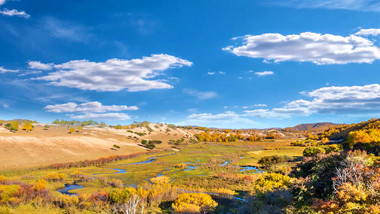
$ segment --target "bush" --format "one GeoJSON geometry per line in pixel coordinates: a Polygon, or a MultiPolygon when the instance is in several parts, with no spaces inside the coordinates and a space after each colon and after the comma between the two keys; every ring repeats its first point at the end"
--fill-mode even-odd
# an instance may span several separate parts
{"type": "Polygon", "coordinates": [[[8,178],[2,175],[0,175],[0,184],[5,184],[8,179],[6,179],[8,178]]]}
{"type": "Polygon", "coordinates": [[[79,203],[79,199],[78,196],[73,195],[71,196],[63,194],[62,193],[55,201],[55,203],[61,208],[67,208],[74,207],[79,203]]]}
{"type": "Polygon", "coordinates": [[[46,188],[47,182],[47,181],[42,179],[42,180],[37,181],[33,186],[33,189],[37,191],[40,191],[46,188]]]}
{"type": "Polygon", "coordinates": [[[159,140],[150,140],[149,139],[148,144],[160,144],[163,142],[159,140]]]}
{"type": "MultiPolygon", "coordinates": [[[[259,213],[261,214],[268,213],[296,213],[294,212],[286,212],[286,208],[292,203],[292,194],[289,190],[285,189],[279,189],[281,190],[269,191],[264,194],[256,195],[253,197],[249,199],[249,204],[248,204],[250,212],[247,211],[243,213],[259,213]]],[[[299,212],[302,213],[304,212],[299,212]]]]}
{"type": "Polygon", "coordinates": [[[22,129],[27,131],[31,131],[34,127],[30,121],[28,121],[24,123],[22,129]]]}
{"type": "Polygon", "coordinates": [[[75,178],[79,178],[85,175],[82,171],[76,170],[71,174],[71,177],[75,178]]]}
{"type": "Polygon", "coordinates": [[[49,174],[48,174],[44,176],[43,175],[43,179],[47,180],[48,181],[54,181],[52,182],[62,181],[66,178],[66,174],[60,173],[51,173],[49,174]]]}
{"type": "Polygon", "coordinates": [[[0,206],[0,213],[3,214],[12,214],[12,213],[8,207],[6,207],[0,206]]]}
{"type": "Polygon", "coordinates": [[[183,169],[187,168],[187,164],[183,163],[179,163],[175,165],[175,168],[183,169]]]}
{"type": "Polygon", "coordinates": [[[116,188],[118,189],[113,189],[109,194],[109,199],[112,201],[110,202],[119,203],[126,203],[131,195],[130,191],[128,189],[124,189],[116,188]]]}
{"type": "Polygon", "coordinates": [[[18,131],[19,123],[18,121],[12,121],[10,127],[8,128],[12,131],[18,131]]]}
{"type": "Polygon", "coordinates": [[[275,189],[287,188],[290,184],[290,177],[288,176],[276,173],[265,173],[259,177],[256,181],[255,183],[254,190],[261,192],[271,191],[275,189]]]}
{"type": "Polygon", "coordinates": [[[143,140],[142,139],[141,144],[146,145],[147,144],[147,140],[143,140]]]}
{"type": "Polygon", "coordinates": [[[314,156],[318,154],[325,154],[326,152],[323,148],[319,147],[310,147],[306,148],[303,152],[303,156],[308,157],[314,156]]]}
{"type": "Polygon", "coordinates": [[[148,143],[147,148],[152,149],[156,148],[155,147],[155,145],[153,144],[149,144],[148,143]]]}
{"type": "Polygon", "coordinates": [[[218,204],[212,199],[210,195],[202,193],[183,193],[182,195],[181,193],[172,205],[173,210],[174,209],[176,213],[210,213],[216,208],[218,204]]]}
{"type": "Polygon", "coordinates": [[[171,180],[169,177],[165,176],[161,176],[159,177],[151,178],[150,181],[154,184],[168,184],[171,180]]]}
{"type": "Polygon", "coordinates": [[[21,202],[18,198],[19,193],[21,189],[21,186],[19,185],[0,185],[0,203],[3,204],[17,204],[21,202]]]}
{"type": "Polygon", "coordinates": [[[294,146],[316,146],[317,144],[318,143],[314,140],[307,139],[307,140],[298,141],[294,142],[291,142],[291,145],[294,146]]]}
{"type": "Polygon", "coordinates": [[[275,164],[282,163],[292,160],[292,158],[288,156],[282,156],[275,155],[271,156],[266,156],[259,159],[258,163],[262,165],[267,166],[275,164]]]}
{"type": "Polygon", "coordinates": [[[110,181],[108,181],[108,184],[111,186],[115,188],[122,188],[123,186],[123,184],[121,180],[120,179],[116,179],[114,178],[110,181]]]}
{"type": "Polygon", "coordinates": [[[328,154],[332,152],[339,152],[343,151],[343,146],[340,144],[334,144],[330,145],[323,146],[321,147],[325,150],[326,154],[328,154]]]}

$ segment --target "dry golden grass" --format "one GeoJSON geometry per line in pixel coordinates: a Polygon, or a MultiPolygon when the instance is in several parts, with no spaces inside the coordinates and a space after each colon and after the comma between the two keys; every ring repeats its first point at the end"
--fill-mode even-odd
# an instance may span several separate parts
{"type": "Polygon", "coordinates": [[[142,139],[151,140],[161,140],[163,143],[157,146],[160,149],[171,149],[171,145],[167,144],[169,140],[175,140],[183,138],[188,139],[186,136],[192,136],[192,130],[175,129],[171,129],[167,132],[167,125],[156,127],[152,124],[153,131],[149,132],[147,128],[141,127],[131,130],[135,132],[145,133],[147,135],[142,136],[128,132],[124,129],[103,128],[93,127],[85,127],[81,132],[68,133],[69,128],[78,128],[77,126],[59,125],[51,125],[46,131],[42,125],[36,125],[32,131],[20,130],[16,132],[11,132],[0,126],[0,170],[29,168],[48,165],[56,163],[63,163],[97,159],[114,155],[124,155],[146,151],[146,149],[138,145],[142,139]],[[116,144],[121,147],[119,149],[112,146],[116,144]]]}
{"type": "Polygon", "coordinates": [[[47,165],[55,163],[62,163],[96,159],[101,157],[105,157],[113,155],[123,155],[145,151],[145,149],[138,146],[136,142],[130,141],[124,136],[116,134],[109,134],[105,135],[96,130],[84,128],[82,132],[78,132],[71,134],[67,133],[67,126],[52,126],[48,130],[44,130],[42,126],[36,126],[35,130],[28,132],[21,130],[15,133],[2,130],[0,133],[0,170],[20,168],[26,168],[47,165]],[[114,143],[120,147],[120,149],[113,148],[114,143]]]}

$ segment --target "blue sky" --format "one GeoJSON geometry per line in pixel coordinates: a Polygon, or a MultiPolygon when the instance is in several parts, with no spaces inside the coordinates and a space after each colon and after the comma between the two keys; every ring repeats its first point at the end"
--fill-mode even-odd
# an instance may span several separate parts
{"type": "Polygon", "coordinates": [[[301,123],[322,122],[351,123],[378,117],[380,112],[380,74],[378,70],[380,63],[380,4],[369,0],[348,1],[326,0],[309,1],[305,0],[274,1],[237,0],[233,1],[175,0],[135,0],[89,1],[0,0],[0,119],[26,118],[48,123],[57,118],[82,120],[91,119],[112,124],[128,124],[134,121],[144,121],[174,123],[178,125],[196,125],[226,128],[258,128],[294,126],[301,123]]]}

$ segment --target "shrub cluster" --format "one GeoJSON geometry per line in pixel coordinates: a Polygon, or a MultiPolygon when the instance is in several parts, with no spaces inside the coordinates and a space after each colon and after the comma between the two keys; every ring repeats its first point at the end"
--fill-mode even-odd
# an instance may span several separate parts
{"type": "Polygon", "coordinates": [[[142,140],[141,143],[144,147],[151,149],[154,149],[156,146],[156,144],[160,144],[163,142],[159,140],[152,140],[146,141],[148,140],[142,140]]]}
{"type": "Polygon", "coordinates": [[[288,156],[284,156],[275,155],[271,156],[266,156],[259,159],[258,163],[264,166],[268,166],[276,164],[283,163],[293,160],[293,158],[288,156]]]}

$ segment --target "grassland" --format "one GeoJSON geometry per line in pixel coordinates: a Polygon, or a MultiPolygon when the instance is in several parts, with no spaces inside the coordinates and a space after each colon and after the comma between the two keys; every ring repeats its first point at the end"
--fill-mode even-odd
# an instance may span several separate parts
{"type": "Polygon", "coordinates": [[[57,125],[49,124],[50,128],[44,128],[43,124],[38,124],[30,131],[20,130],[13,132],[5,128],[3,124],[0,128],[0,170],[6,170],[8,169],[15,170],[43,166],[58,163],[63,163],[90,160],[116,155],[124,155],[138,153],[148,151],[139,145],[142,139],[153,140],[160,140],[164,142],[160,145],[161,149],[171,149],[167,142],[170,140],[175,140],[192,135],[193,130],[172,129],[167,127],[167,125],[162,125],[154,127],[152,125],[151,131],[142,127],[134,128],[132,133],[124,129],[116,129],[107,127],[101,128],[94,126],[86,126],[80,131],[75,132],[71,134],[68,133],[69,127],[78,130],[79,126],[75,125],[57,125]],[[137,133],[143,133],[144,135],[140,137],[137,133]]]}
{"type": "MultiPolygon", "coordinates": [[[[215,143],[202,143],[178,146],[180,151],[164,151],[153,154],[147,154],[134,158],[117,161],[97,167],[95,166],[54,170],[56,169],[40,169],[33,168],[29,169],[5,170],[0,173],[12,180],[18,180],[28,183],[34,182],[46,175],[50,173],[63,173],[68,175],[66,181],[49,183],[48,188],[53,191],[58,188],[63,187],[65,183],[71,183],[75,180],[69,176],[79,170],[86,174],[96,178],[105,178],[109,179],[116,178],[122,180],[124,185],[142,185],[148,183],[148,179],[163,175],[170,178],[173,184],[189,188],[204,189],[210,188],[227,187],[230,189],[240,191],[248,191],[250,186],[242,185],[235,183],[227,184],[223,182],[218,183],[218,174],[227,173],[234,175],[242,174],[253,175],[257,172],[253,170],[241,172],[239,166],[255,166],[259,167],[258,160],[262,157],[276,154],[297,157],[302,156],[303,147],[291,147],[290,143],[293,139],[279,139],[281,140],[257,142],[215,143]],[[149,163],[135,164],[149,160],[154,157],[154,161],[149,163]],[[120,170],[126,170],[126,173],[116,173],[120,170]],[[220,166],[227,161],[229,161],[228,165],[220,166]]],[[[73,193],[93,193],[101,190],[106,187],[103,183],[97,180],[79,183],[85,188],[70,191],[73,193]]]]}

